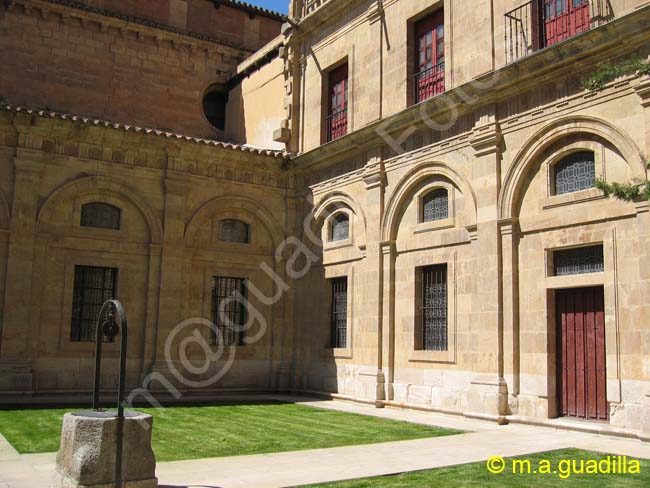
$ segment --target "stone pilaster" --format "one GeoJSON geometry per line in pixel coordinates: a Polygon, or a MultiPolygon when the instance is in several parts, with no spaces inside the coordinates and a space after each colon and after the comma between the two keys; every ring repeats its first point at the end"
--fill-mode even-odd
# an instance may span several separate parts
{"type": "Polygon", "coordinates": [[[163,243],[161,257],[160,286],[158,315],[157,352],[157,362],[165,361],[164,353],[165,342],[174,327],[184,319],[181,314],[183,309],[182,290],[182,282],[184,251],[185,205],[189,184],[186,176],[181,174],[168,171],[164,182],[165,188],[165,203],[163,243]]]}
{"type": "Polygon", "coordinates": [[[645,157],[650,159],[650,76],[646,76],[640,80],[639,84],[635,88],[637,94],[641,100],[641,104],[644,108],[645,134],[645,157]]]}
{"type": "Polygon", "coordinates": [[[465,408],[469,413],[492,417],[501,417],[507,413],[507,387],[504,377],[503,332],[503,302],[501,234],[498,222],[498,201],[500,186],[500,171],[502,138],[499,125],[496,119],[496,106],[490,105],[477,110],[476,122],[470,142],[475,152],[472,175],[472,184],[477,196],[477,223],[478,239],[472,243],[474,257],[473,261],[474,277],[478,294],[475,307],[472,312],[475,323],[480,324],[480,328],[473,328],[472,333],[477,335],[478,349],[473,353],[478,356],[474,363],[483,365],[484,369],[472,382],[466,394],[465,408]]]}
{"type": "MultiPolygon", "coordinates": [[[[359,371],[357,396],[362,395],[362,399],[376,402],[385,398],[384,387],[384,374],[382,370],[385,363],[385,356],[384,341],[385,329],[383,321],[383,256],[381,248],[381,222],[384,206],[384,192],[386,181],[381,151],[377,150],[370,153],[364,170],[363,177],[366,188],[366,202],[364,207],[366,211],[366,257],[363,263],[362,277],[360,281],[365,289],[363,296],[367,297],[362,308],[359,336],[363,336],[367,346],[364,356],[373,355],[372,361],[368,368],[359,371]]],[[[363,356],[364,362],[372,358],[363,356]]]]}
{"type": "Polygon", "coordinates": [[[43,164],[41,151],[19,149],[14,162],[15,174],[14,191],[10,229],[3,320],[2,338],[0,360],[0,373],[3,377],[0,388],[9,390],[28,391],[32,390],[32,380],[29,349],[29,332],[33,330],[31,322],[33,266],[35,243],[35,233],[38,203],[38,192],[43,164]]]}
{"type": "Polygon", "coordinates": [[[369,39],[378,44],[376,50],[368,50],[367,58],[363,59],[364,70],[358,73],[358,82],[356,86],[357,90],[363,90],[363,96],[359,97],[360,105],[365,108],[367,115],[366,123],[370,123],[381,119],[383,112],[382,104],[383,96],[383,62],[384,40],[384,12],[382,0],[376,0],[368,7],[367,16],[371,33],[369,39]],[[367,80],[374,80],[374,83],[367,83],[367,80]]]}

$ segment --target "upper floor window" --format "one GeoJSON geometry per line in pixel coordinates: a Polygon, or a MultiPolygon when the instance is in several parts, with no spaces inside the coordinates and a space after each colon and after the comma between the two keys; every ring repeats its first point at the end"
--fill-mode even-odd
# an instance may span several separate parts
{"type": "Polygon", "coordinates": [[[118,269],[113,268],[82,266],[75,266],[71,326],[71,342],[92,342],[96,341],[98,315],[105,301],[116,298],[118,269]]]}
{"type": "Polygon", "coordinates": [[[448,191],[444,188],[438,188],[427,193],[422,199],[422,209],[421,222],[429,222],[447,219],[449,216],[449,204],[448,191]]]}
{"type": "Polygon", "coordinates": [[[554,195],[561,195],[595,187],[596,173],[595,156],[593,151],[581,151],[572,154],[564,158],[554,165],[554,195]]]}
{"type": "Polygon", "coordinates": [[[202,102],[202,106],[204,114],[209,123],[216,128],[222,131],[226,130],[226,110],[228,99],[228,94],[225,89],[217,85],[212,85],[206,92],[202,102]]]}
{"type": "Polygon", "coordinates": [[[212,345],[234,346],[243,345],[245,336],[244,329],[247,320],[246,311],[247,298],[246,289],[246,280],[242,278],[237,278],[214,276],[213,280],[212,297],[212,320],[217,329],[212,331],[212,345]]]}
{"type": "Polygon", "coordinates": [[[325,123],[326,135],[326,142],[330,142],[347,134],[348,130],[348,63],[330,71],[328,77],[328,87],[327,114],[325,123]]]}
{"type": "Polygon", "coordinates": [[[92,227],[97,228],[119,230],[121,222],[121,210],[117,207],[106,203],[95,202],[82,205],[81,210],[81,220],[80,225],[83,227],[92,227]]]}
{"type": "Polygon", "coordinates": [[[344,213],[338,213],[331,219],[329,233],[329,241],[343,241],[349,239],[350,219],[348,215],[344,213]]]}
{"type": "Polygon", "coordinates": [[[248,244],[250,237],[250,226],[244,222],[234,219],[227,219],[219,221],[219,241],[248,244]]]}
{"type": "Polygon", "coordinates": [[[543,12],[544,34],[545,46],[550,46],[569,38],[579,33],[590,29],[590,15],[589,0],[543,0],[543,12]]]}
{"type": "Polygon", "coordinates": [[[331,348],[347,348],[347,321],[348,299],[348,282],[347,277],[342,277],[331,280],[331,348]]]}
{"type": "Polygon", "coordinates": [[[414,102],[418,103],[445,92],[445,77],[444,14],[442,9],[416,22],[414,27],[415,51],[415,72],[413,76],[414,84],[414,102]]]}

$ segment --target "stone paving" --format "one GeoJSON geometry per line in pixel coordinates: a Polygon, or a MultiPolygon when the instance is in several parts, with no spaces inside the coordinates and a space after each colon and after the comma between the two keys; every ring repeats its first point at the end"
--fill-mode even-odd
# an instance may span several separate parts
{"type": "MultiPolygon", "coordinates": [[[[156,471],[162,488],[274,488],[389,474],[482,461],[496,455],[506,457],[571,447],[639,458],[650,458],[650,444],[635,440],[540,427],[517,425],[499,426],[493,423],[434,413],[379,408],[337,401],[310,401],[303,399],[296,402],[306,405],[417,423],[464,430],[465,434],[453,436],[369,445],[269,454],[159,463],[156,471]]],[[[19,455],[0,435],[0,488],[48,488],[54,470],[55,454],[19,455]]],[[[289,397],[274,397],[285,401],[289,397]]]]}

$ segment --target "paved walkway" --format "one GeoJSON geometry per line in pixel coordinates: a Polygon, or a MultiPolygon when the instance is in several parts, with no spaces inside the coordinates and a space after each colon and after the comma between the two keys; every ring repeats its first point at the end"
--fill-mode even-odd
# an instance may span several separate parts
{"type": "MultiPolygon", "coordinates": [[[[444,437],[359,446],[270,454],[159,463],[156,471],[162,488],[273,488],[389,474],[482,461],[496,455],[506,457],[571,447],[639,458],[650,458],[650,444],[635,440],[617,438],[545,428],[516,425],[499,426],[493,423],[434,413],[377,408],[338,401],[310,401],[302,399],[296,403],[318,407],[391,419],[465,430],[466,434],[444,437]]],[[[55,454],[19,455],[0,435],[0,488],[47,488],[54,468],[55,454]]],[[[274,397],[285,400],[289,397],[274,397]]]]}

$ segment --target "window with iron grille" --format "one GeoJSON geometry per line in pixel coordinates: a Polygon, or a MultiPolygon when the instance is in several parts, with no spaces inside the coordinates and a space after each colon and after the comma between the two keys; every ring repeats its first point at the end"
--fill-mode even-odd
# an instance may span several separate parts
{"type": "Polygon", "coordinates": [[[95,342],[96,336],[98,315],[104,302],[116,298],[117,278],[118,269],[113,268],[82,266],[75,266],[71,327],[71,342],[95,342]]]}
{"type": "Polygon", "coordinates": [[[241,221],[233,219],[227,219],[219,221],[219,240],[226,242],[242,243],[246,244],[249,243],[249,225],[241,221]]]}
{"type": "Polygon", "coordinates": [[[553,251],[554,272],[555,276],[562,276],[603,272],[604,270],[604,260],[603,245],[593,246],[553,251]]]}
{"type": "Polygon", "coordinates": [[[554,165],[554,173],[555,195],[560,195],[574,192],[595,187],[596,177],[594,151],[581,151],[572,154],[564,158],[554,165]]]}
{"type": "Polygon", "coordinates": [[[347,348],[347,324],[348,282],[347,277],[342,277],[331,280],[332,291],[331,310],[331,348],[347,348]]]}
{"type": "Polygon", "coordinates": [[[349,239],[349,216],[343,213],[339,213],[332,218],[330,226],[330,241],[341,241],[349,239]]]}
{"type": "Polygon", "coordinates": [[[246,307],[247,297],[245,284],[246,280],[243,278],[221,277],[213,277],[212,302],[212,320],[215,325],[217,330],[212,330],[211,338],[213,345],[235,346],[244,344],[245,333],[243,327],[246,323],[246,307]]]}
{"type": "Polygon", "coordinates": [[[428,351],[447,351],[448,347],[447,328],[448,330],[447,265],[443,264],[422,268],[421,273],[421,291],[422,295],[421,320],[421,349],[428,351]]]}
{"type": "Polygon", "coordinates": [[[447,219],[449,216],[449,205],[448,192],[445,188],[440,188],[427,193],[422,200],[422,222],[429,222],[447,219]]]}
{"type": "Polygon", "coordinates": [[[81,220],[80,225],[83,227],[90,227],[106,229],[119,230],[121,221],[121,210],[117,207],[106,203],[96,202],[81,205],[81,220]]]}

